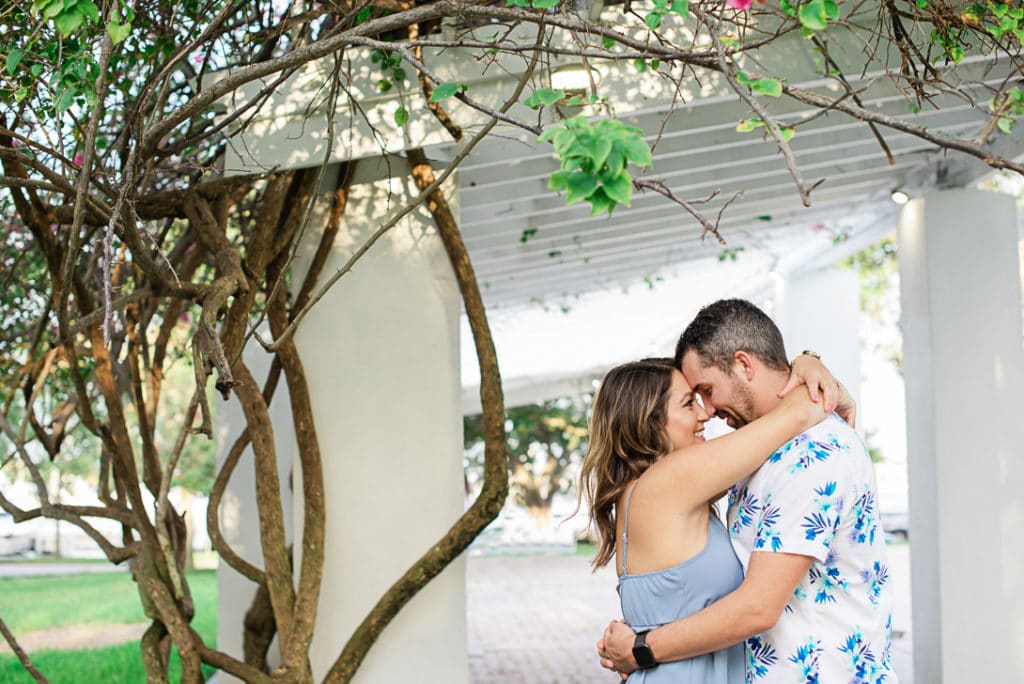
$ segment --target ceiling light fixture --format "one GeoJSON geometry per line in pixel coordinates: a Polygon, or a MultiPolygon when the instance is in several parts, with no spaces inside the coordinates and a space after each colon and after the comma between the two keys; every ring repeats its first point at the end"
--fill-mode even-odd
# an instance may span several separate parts
{"type": "Polygon", "coordinates": [[[906,204],[910,200],[910,196],[904,191],[900,189],[892,190],[891,197],[892,201],[897,204],[902,206],[906,204]]]}

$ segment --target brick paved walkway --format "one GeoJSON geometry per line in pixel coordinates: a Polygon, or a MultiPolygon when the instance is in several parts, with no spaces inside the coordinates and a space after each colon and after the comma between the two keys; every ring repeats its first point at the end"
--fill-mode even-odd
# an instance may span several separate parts
{"type": "MultiPolygon", "coordinates": [[[[600,667],[596,655],[595,643],[609,620],[620,616],[614,571],[608,566],[591,575],[588,558],[577,556],[503,556],[499,557],[470,557],[467,566],[467,593],[470,684],[554,684],[599,683],[616,684],[618,677],[600,667]]],[[[912,684],[909,587],[909,548],[889,547],[890,569],[896,594],[894,660],[900,684],[912,684]]]]}

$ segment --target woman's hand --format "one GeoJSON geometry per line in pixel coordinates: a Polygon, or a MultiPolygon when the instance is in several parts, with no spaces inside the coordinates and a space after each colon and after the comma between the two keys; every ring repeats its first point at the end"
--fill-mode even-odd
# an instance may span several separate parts
{"type": "Polygon", "coordinates": [[[811,401],[816,402],[822,399],[826,413],[834,411],[852,427],[855,427],[856,411],[856,404],[852,396],[820,360],[808,354],[800,354],[793,360],[791,375],[784,388],[777,394],[782,399],[795,388],[805,384],[811,401]]]}
{"type": "Polygon", "coordinates": [[[778,408],[793,416],[798,422],[801,431],[807,430],[824,419],[827,414],[823,401],[813,401],[810,397],[810,390],[809,385],[806,390],[799,387],[782,398],[778,408]]]}

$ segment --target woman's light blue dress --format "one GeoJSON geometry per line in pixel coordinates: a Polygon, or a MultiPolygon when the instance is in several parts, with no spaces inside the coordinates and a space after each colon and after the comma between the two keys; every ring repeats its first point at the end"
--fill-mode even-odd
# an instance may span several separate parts
{"type": "MultiPolygon", "coordinates": [[[[707,543],[703,550],[693,557],[673,567],[655,572],[636,574],[626,574],[628,516],[630,491],[625,505],[622,552],[623,573],[619,579],[618,586],[623,616],[635,632],[650,630],[698,611],[734,590],[743,580],[742,568],[732,547],[727,530],[717,516],[709,512],[707,543]]],[[[634,671],[627,684],[741,684],[745,681],[744,668],[744,645],[740,643],[727,649],[686,660],[660,664],[652,669],[634,671]]]]}

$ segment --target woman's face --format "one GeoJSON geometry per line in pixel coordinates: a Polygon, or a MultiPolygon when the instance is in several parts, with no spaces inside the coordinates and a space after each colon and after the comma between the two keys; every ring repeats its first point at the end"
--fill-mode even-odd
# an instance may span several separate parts
{"type": "Polygon", "coordinates": [[[681,372],[673,369],[671,385],[666,412],[666,421],[665,428],[674,450],[689,446],[699,441],[704,441],[703,433],[704,423],[708,420],[708,416],[698,401],[695,394],[689,386],[681,372]]]}

